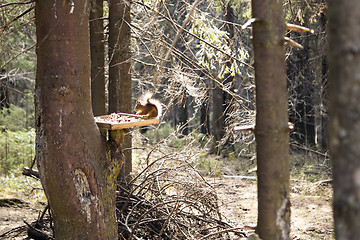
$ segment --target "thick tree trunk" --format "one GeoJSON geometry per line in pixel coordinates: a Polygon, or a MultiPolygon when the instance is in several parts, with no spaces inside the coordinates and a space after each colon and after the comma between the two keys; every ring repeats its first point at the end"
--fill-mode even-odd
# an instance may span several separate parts
{"type": "Polygon", "coordinates": [[[257,148],[257,152],[258,196],[258,221],[257,232],[262,240],[285,239],[289,239],[290,225],[289,173],[289,137],[287,103],[287,97],[284,42],[285,26],[284,18],[282,8],[283,1],[261,0],[252,0],[252,14],[253,18],[257,19],[253,26],[254,63],[255,71],[256,93],[256,129],[255,129],[257,148]]]}
{"type": "Polygon", "coordinates": [[[89,29],[89,2],[85,0],[74,0],[72,1],[36,1],[37,53],[37,66],[35,96],[36,116],[36,131],[37,135],[36,150],[38,168],[40,172],[41,180],[53,214],[55,235],[56,239],[117,239],[117,228],[115,210],[116,174],[119,170],[119,163],[110,161],[107,157],[105,144],[94,121],[91,105],[90,88],[90,62],[89,29]]]}
{"type": "Polygon", "coordinates": [[[103,0],[91,0],[90,15],[90,40],[91,62],[91,89],[92,105],[94,116],[106,115],[105,81],[105,63],[104,65],[105,58],[104,37],[103,14],[103,0]]]}
{"type": "MultiPolygon", "coordinates": [[[[131,67],[131,47],[130,16],[130,1],[122,0],[110,0],[109,3],[109,80],[109,113],[118,112],[122,112],[129,113],[133,112],[132,103],[132,85],[130,69],[131,67]]],[[[127,132],[124,137],[124,146],[125,162],[121,172],[120,178],[125,178],[132,172],[132,139],[131,132],[127,132]]]]}
{"type": "Polygon", "coordinates": [[[360,57],[359,53],[360,45],[360,1],[355,0],[349,1],[329,0],[329,70],[329,98],[330,102],[329,107],[329,127],[330,139],[329,143],[333,170],[335,236],[337,240],[359,239],[360,233],[360,229],[359,225],[360,219],[360,197],[359,193],[360,179],[360,103],[360,57]]]}

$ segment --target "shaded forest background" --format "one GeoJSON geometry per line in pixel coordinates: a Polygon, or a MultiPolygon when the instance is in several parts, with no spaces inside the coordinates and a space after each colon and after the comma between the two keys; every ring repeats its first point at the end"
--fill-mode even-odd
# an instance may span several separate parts
{"type": "MultiPolygon", "coordinates": [[[[126,94],[117,90],[120,83],[131,77],[131,91],[126,93],[133,101],[148,89],[163,103],[164,109],[160,126],[132,130],[125,137],[125,152],[127,160],[133,153],[135,181],[141,179],[143,173],[163,164],[166,158],[169,169],[158,169],[148,175],[159,171],[161,176],[168,178],[171,172],[180,179],[174,181],[184,182],[182,173],[202,173],[208,176],[221,176],[234,177],[241,174],[251,173],[256,161],[255,136],[251,131],[238,131],[240,126],[252,130],[255,122],[255,103],[254,62],[251,41],[252,29],[249,23],[251,16],[250,1],[163,1],[131,2],[131,13],[128,19],[123,8],[109,7],[108,2],[104,2],[104,16],[95,16],[95,7],[90,8],[90,36],[101,35],[104,39],[99,41],[104,45],[106,59],[104,65],[96,66],[92,57],[92,85],[98,76],[105,75],[106,83],[106,109],[99,112],[93,98],[93,115],[111,113],[123,108],[125,112],[132,112],[131,103],[124,106],[118,100],[126,94]],[[126,25],[131,31],[131,40],[116,36],[111,21],[126,25]],[[177,171],[171,161],[184,160],[183,171],[177,171]],[[118,65],[126,65],[120,75],[113,74],[118,65]],[[159,153],[163,156],[150,163],[150,155],[159,153]],[[131,41],[131,53],[121,46],[131,41]],[[150,146],[150,150],[144,160],[144,150],[150,146]],[[100,28],[91,28],[96,23],[101,23],[100,28]],[[165,154],[170,148],[172,153],[165,154]],[[132,143],[128,140],[133,136],[132,143]]],[[[316,181],[329,178],[330,172],[327,136],[327,101],[326,26],[327,22],[325,1],[285,1],[284,6],[286,22],[308,27],[313,31],[301,34],[288,30],[285,36],[298,43],[286,47],[286,71],[289,120],[295,128],[290,132],[291,164],[292,175],[297,179],[316,181]]],[[[22,166],[34,166],[34,115],[33,104],[36,54],[34,16],[34,2],[7,1],[0,3],[1,17],[0,21],[1,37],[1,105],[0,126],[1,130],[0,155],[0,173],[6,177],[19,175],[22,166]]],[[[217,207],[210,204],[217,199],[212,193],[203,199],[194,199],[204,193],[202,184],[189,188],[190,183],[174,187],[179,191],[180,200],[186,202],[189,197],[204,204],[206,216],[219,214],[217,207]]],[[[133,210],[120,214],[120,219],[128,229],[118,226],[121,233],[137,234],[139,220],[135,219],[133,229],[129,230],[128,220],[133,210]]],[[[160,177],[157,185],[171,192],[160,177]]],[[[146,178],[139,186],[150,186],[147,191],[153,191],[146,178]]],[[[156,192],[151,194],[155,203],[159,200],[156,192]]],[[[98,44],[92,42],[91,55],[98,44]]],[[[93,84],[92,95],[96,95],[96,88],[93,84]]],[[[174,234],[169,226],[167,234],[174,234]]],[[[194,229],[190,220],[188,229],[194,229]]],[[[158,234],[163,234],[164,224],[158,234]]],[[[154,231],[153,226],[149,226],[149,232],[154,231]]],[[[138,194],[143,194],[141,187],[138,194]]]]}
{"type": "MultiPolygon", "coordinates": [[[[206,147],[209,153],[233,159],[248,159],[241,168],[249,168],[254,162],[254,134],[234,131],[235,126],[253,124],[255,115],[253,62],[251,46],[251,27],[243,25],[251,18],[250,1],[195,1],[190,3],[178,1],[155,1],[139,2],[135,1],[132,5],[130,26],[131,30],[132,63],[131,70],[133,84],[132,89],[134,100],[146,90],[151,90],[164,105],[164,112],[161,125],[156,129],[140,129],[150,141],[166,141],[168,136],[189,137],[196,139],[196,143],[206,147]]],[[[294,159],[291,164],[307,167],[306,172],[328,176],[330,167],[328,159],[327,126],[327,105],[326,22],[326,1],[285,1],[284,5],[286,21],[311,28],[315,32],[302,34],[289,31],[286,35],[302,45],[302,50],[289,45],[286,50],[287,77],[289,101],[289,119],[295,126],[290,136],[290,144],[294,159]]],[[[1,175],[17,174],[20,165],[29,166],[34,158],[34,119],[33,94],[35,74],[35,34],[33,2],[6,1],[1,3],[0,27],[1,31],[0,50],[1,76],[0,153],[1,159],[0,163],[1,175]]],[[[105,49],[107,52],[108,9],[105,1],[104,29],[105,37],[105,49]]],[[[108,58],[104,74],[108,76],[108,58]]]]}

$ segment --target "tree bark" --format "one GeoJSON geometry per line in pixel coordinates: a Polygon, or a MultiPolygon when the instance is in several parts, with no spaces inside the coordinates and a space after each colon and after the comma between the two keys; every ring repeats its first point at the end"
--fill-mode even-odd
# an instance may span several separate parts
{"type": "Polygon", "coordinates": [[[105,82],[105,58],[104,37],[103,14],[103,0],[91,0],[90,13],[90,41],[91,63],[91,89],[92,105],[94,116],[98,116],[107,114],[106,113],[105,82]]]}
{"type": "Polygon", "coordinates": [[[6,75],[6,71],[5,69],[1,69],[0,78],[0,109],[7,108],[10,106],[9,101],[8,87],[9,81],[8,77],[6,75]]]}
{"type": "Polygon", "coordinates": [[[35,95],[36,117],[36,156],[42,184],[49,202],[53,216],[55,235],[56,239],[117,239],[117,226],[115,212],[116,175],[119,170],[119,163],[107,158],[106,146],[94,121],[91,104],[90,87],[90,56],[89,33],[89,2],[85,0],[74,0],[72,1],[36,1],[37,57],[37,65],[35,95]]]}
{"type": "Polygon", "coordinates": [[[355,0],[351,1],[328,0],[329,20],[329,116],[330,152],[333,165],[334,211],[335,233],[335,238],[339,240],[350,239],[358,239],[360,235],[360,229],[359,225],[360,219],[360,197],[359,193],[360,179],[360,129],[360,83],[359,79],[360,73],[360,57],[359,53],[360,45],[360,2],[355,0]]]}
{"type": "MultiPolygon", "coordinates": [[[[130,1],[122,0],[110,0],[109,3],[109,80],[109,113],[118,112],[122,112],[129,113],[133,112],[132,103],[132,86],[130,68],[131,70],[131,46],[130,17],[130,1]]],[[[125,162],[121,172],[121,177],[125,178],[132,172],[132,139],[131,132],[127,132],[124,137],[124,146],[125,162]]]]}
{"type": "Polygon", "coordinates": [[[184,93],[185,97],[180,100],[179,101],[175,108],[175,110],[177,117],[177,126],[175,127],[181,126],[181,134],[186,135],[190,134],[189,133],[188,114],[188,107],[189,103],[188,102],[189,96],[187,96],[184,93]]]}
{"type": "MultiPolygon", "coordinates": [[[[328,116],[327,112],[328,108],[328,67],[327,53],[326,52],[322,55],[324,55],[322,59],[321,76],[321,88],[320,105],[321,111],[320,109],[321,119],[321,128],[320,133],[321,137],[318,141],[321,149],[324,152],[328,151],[329,147],[328,146],[328,138],[329,140],[328,131],[328,116]]],[[[327,22],[328,22],[327,18],[327,14],[323,13],[322,13],[320,18],[321,30],[322,32],[326,32],[327,22]]],[[[323,40],[324,45],[325,44],[325,40],[323,40]]]]}
{"type": "Polygon", "coordinates": [[[287,97],[284,41],[285,25],[282,7],[283,7],[283,1],[260,0],[252,0],[252,17],[257,19],[253,25],[253,36],[255,77],[256,87],[256,127],[255,129],[257,148],[258,200],[258,221],[257,232],[262,240],[285,239],[289,239],[290,225],[289,173],[289,136],[287,105],[287,97]]]}
{"type": "Polygon", "coordinates": [[[212,119],[212,124],[211,131],[212,129],[212,134],[214,137],[214,146],[212,147],[212,151],[217,154],[219,155],[221,152],[221,146],[220,142],[223,137],[225,134],[225,129],[224,131],[225,126],[224,99],[223,91],[220,87],[215,84],[214,85],[212,93],[213,114],[212,119]]]}
{"type": "MultiPolygon", "coordinates": [[[[216,85],[213,91],[213,122],[214,128],[212,128],[215,142],[215,147],[213,151],[216,150],[216,154],[225,153],[226,156],[231,144],[231,139],[227,139],[225,143],[220,144],[226,133],[226,119],[229,115],[233,98],[231,95],[216,85]]],[[[224,24],[221,30],[228,32],[228,43],[231,50],[233,45],[234,37],[234,27],[233,29],[234,15],[233,10],[231,6],[231,2],[226,3],[222,0],[222,8],[224,24]]],[[[234,76],[229,73],[225,73],[221,80],[220,80],[227,89],[228,87],[231,92],[234,88],[234,76]]],[[[233,61],[229,56],[225,56],[223,60],[226,69],[231,69],[233,61]]]]}
{"type": "Polygon", "coordinates": [[[201,107],[200,112],[200,126],[201,124],[200,132],[205,135],[209,135],[210,133],[209,115],[209,99],[205,99],[201,107]]]}

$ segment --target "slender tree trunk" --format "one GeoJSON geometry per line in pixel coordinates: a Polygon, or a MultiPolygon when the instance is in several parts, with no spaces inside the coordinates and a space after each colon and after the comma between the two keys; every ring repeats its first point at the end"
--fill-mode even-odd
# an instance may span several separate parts
{"type": "Polygon", "coordinates": [[[223,90],[215,84],[212,92],[213,108],[212,124],[211,131],[212,129],[212,134],[214,137],[214,141],[213,152],[217,154],[221,154],[221,149],[220,142],[223,137],[225,133],[224,129],[225,125],[224,104],[225,106],[224,99],[223,90]]]}
{"type": "MultiPolygon", "coordinates": [[[[328,68],[327,53],[324,53],[324,55],[322,59],[321,82],[321,97],[320,103],[321,127],[321,138],[319,142],[320,144],[321,150],[324,152],[328,151],[328,116],[327,112],[328,106],[328,73],[328,68]]],[[[321,24],[321,30],[322,32],[326,32],[327,21],[327,14],[323,13],[322,12],[320,20],[321,24]]],[[[323,40],[323,43],[325,43],[325,40],[323,40]]]]}
{"type": "Polygon", "coordinates": [[[360,233],[360,197],[359,193],[360,179],[360,103],[360,57],[359,53],[360,41],[360,2],[356,0],[350,1],[329,0],[329,70],[329,114],[330,152],[333,165],[334,210],[335,230],[335,237],[339,240],[359,239],[360,233]]]}
{"type": "MultiPolygon", "coordinates": [[[[234,36],[234,28],[233,24],[235,20],[234,12],[231,6],[233,1],[228,1],[223,7],[223,19],[225,22],[224,26],[224,30],[227,32],[229,37],[227,41],[229,46],[231,50],[233,50],[234,36]]],[[[223,103],[224,103],[223,108],[223,118],[224,120],[222,134],[223,132],[222,138],[226,135],[226,120],[230,115],[233,102],[233,96],[224,90],[222,93],[224,98],[223,103]]],[[[224,74],[223,82],[224,86],[230,90],[230,91],[234,92],[235,76],[230,73],[224,74]]],[[[233,140],[230,135],[222,147],[223,154],[228,155],[229,151],[233,152],[235,150],[232,144],[233,140]]],[[[227,56],[224,60],[226,68],[230,70],[233,64],[233,59],[227,56]]]]}
{"type": "Polygon", "coordinates": [[[200,119],[201,129],[201,133],[205,135],[209,135],[210,133],[209,115],[209,99],[206,99],[203,103],[200,110],[200,119]]]}
{"type": "Polygon", "coordinates": [[[6,71],[5,69],[1,69],[0,78],[0,109],[7,108],[9,107],[9,99],[8,88],[9,80],[7,76],[6,75],[6,71]]]}
{"type": "MultiPolygon", "coordinates": [[[[231,95],[222,89],[216,86],[213,91],[213,122],[214,128],[212,128],[214,137],[216,144],[215,149],[218,154],[225,151],[226,155],[231,141],[229,138],[225,143],[221,144],[219,143],[224,137],[226,133],[226,118],[228,117],[233,99],[231,95]]],[[[234,31],[232,22],[234,22],[234,15],[233,10],[231,7],[231,2],[226,3],[222,1],[223,8],[222,6],[224,24],[222,30],[227,31],[229,35],[228,43],[231,49],[233,44],[234,39],[234,31]]],[[[221,80],[224,86],[228,88],[232,91],[234,84],[234,77],[229,73],[224,75],[221,80]]],[[[223,60],[226,68],[231,69],[232,63],[232,59],[226,55],[223,60]]]]}
{"type": "Polygon", "coordinates": [[[178,123],[177,125],[180,125],[182,130],[181,129],[181,134],[186,135],[188,135],[189,131],[188,122],[188,100],[189,96],[187,96],[183,98],[182,97],[181,102],[179,102],[176,106],[176,111],[178,123]]]}
{"type": "Polygon", "coordinates": [[[287,103],[287,97],[284,41],[285,25],[282,7],[283,7],[283,1],[262,0],[252,0],[252,17],[257,19],[253,26],[254,63],[255,71],[256,93],[256,131],[255,129],[257,147],[258,201],[258,221],[257,232],[262,240],[285,239],[289,239],[290,225],[289,173],[289,137],[287,103]]]}
{"type": "MultiPolygon", "coordinates": [[[[302,144],[308,147],[315,147],[315,97],[313,96],[315,92],[319,92],[316,88],[314,78],[314,73],[315,71],[314,66],[309,66],[311,56],[310,49],[312,49],[314,40],[313,40],[308,36],[304,38],[303,44],[304,48],[298,51],[299,63],[300,74],[303,75],[299,79],[301,83],[301,88],[299,96],[301,100],[300,106],[302,114],[300,117],[302,119],[301,124],[302,127],[301,132],[303,136],[302,144]]],[[[307,10],[305,14],[305,19],[303,24],[306,26],[310,26],[310,20],[309,22],[310,14],[307,10]]]]}
{"type": "MultiPolygon", "coordinates": [[[[315,64],[309,66],[311,55],[310,50],[312,46],[312,42],[307,35],[301,43],[305,47],[302,49],[294,49],[287,62],[288,64],[287,70],[288,74],[290,93],[292,96],[292,100],[290,116],[290,121],[295,125],[292,137],[298,144],[308,147],[315,147],[315,123],[316,99],[319,95],[314,96],[314,92],[318,92],[315,85],[314,77],[316,69],[314,68],[315,64]]],[[[295,39],[300,37],[301,33],[292,33],[292,35],[295,39]]],[[[305,26],[309,26],[309,22],[307,19],[304,24],[305,26]]],[[[307,14],[303,18],[308,19],[307,14]]]]}
{"type": "Polygon", "coordinates": [[[89,13],[89,0],[74,0],[72,1],[36,1],[37,55],[37,66],[35,95],[36,117],[36,155],[42,183],[52,211],[56,239],[117,239],[117,227],[115,209],[116,174],[119,170],[119,163],[113,162],[107,157],[105,144],[94,121],[91,105],[90,86],[89,13]]]}
{"type": "Polygon", "coordinates": [[[105,58],[104,37],[103,14],[103,0],[91,0],[90,15],[90,40],[91,62],[91,89],[92,105],[94,116],[104,115],[106,114],[105,81],[105,68],[104,64],[105,58]]]}
{"type": "Polygon", "coordinates": [[[329,140],[328,131],[328,116],[327,112],[328,106],[328,86],[327,82],[328,82],[327,78],[328,72],[328,68],[327,57],[322,58],[322,74],[321,103],[321,112],[320,110],[321,118],[321,139],[320,143],[321,149],[324,152],[328,151],[329,147],[328,138],[329,140]]]}
{"type": "MultiPolygon", "coordinates": [[[[124,0],[109,0],[109,81],[109,112],[122,112],[129,113],[133,112],[132,103],[132,86],[130,69],[131,67],[131,46],[130,17],[130,1],[124,0]]],[[[132,145],[132,139],[131,132],[127,132],[124,137],[124,146],[125,162],[120,177],[126,177],[132,172],[132,153],[131,149],[132,145]]]]}

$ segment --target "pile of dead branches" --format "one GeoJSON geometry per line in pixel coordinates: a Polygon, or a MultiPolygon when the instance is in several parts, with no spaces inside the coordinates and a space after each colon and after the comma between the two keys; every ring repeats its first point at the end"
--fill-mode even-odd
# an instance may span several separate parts
{"type": "MultiPolygon", "coordinates": [[[[198,239],[238,239],[246,234],[242,228],[234,228],[223,219],[219,207],[219,201],[215,190],[196,169],[192,164],[197,162],[197,155],[189,151],[172,151],[159,151],[157,159],[151,161],[149,155],[145,162],[136,164],[141,167],[128,183],[118,183],[117,202],[117,212],[119,239],[198,239]]],[[[53,232],[52,227],[52,217],[47,207],[36,222],[8,232],[3,237],[26,236],[36,239],[52,239],[53,232]]]]}
{"type": "Polygon", "coordinates": [[[233,234],[244,236],[243,232],[239,229],[232,228],[229,224],[222,220],[219,210],[217,195],[214,190],[196,170],[189,163],[178,156],[170,154],[155,161],[150,164],[128,184],[119,186],[119,192],[117,198],[117,210],[119,229],[119,239],[230,239],[233,234]]]}

